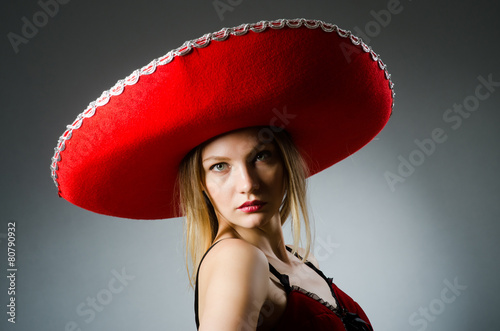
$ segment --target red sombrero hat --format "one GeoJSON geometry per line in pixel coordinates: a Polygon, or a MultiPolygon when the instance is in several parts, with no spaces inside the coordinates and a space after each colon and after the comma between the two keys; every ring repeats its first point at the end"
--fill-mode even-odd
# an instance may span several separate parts
{"type": "Polygon", "coordinates": [[[188,42],[136,71],[105,92],[85,109],[60,137],[51,164],[52,176],[61,196],[77,206],[102,214],[135,219],[158,219],[178,216],[174,188],[179,163],[192,148],[209,139],[223,133],[245,127],[269,125],[285,128],[291,135],[308,162],[313,174],[323,170],[353,153],[372,140],[385,125],[391,114],[394,94],[391,80],[385,65],[371,48],[347,31],[322,21],[301,19],[291,20],[281,19],[223,29],[188,42]]]}

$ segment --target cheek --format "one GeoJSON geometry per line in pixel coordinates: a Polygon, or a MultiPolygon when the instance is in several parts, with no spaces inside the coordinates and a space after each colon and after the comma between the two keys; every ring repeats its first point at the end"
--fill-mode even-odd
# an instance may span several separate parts
{"type": "Polygon", "coordinates": [[[280,165],[276,165],[275,168],[271,169],[270,170],[266,175],[266,185],[274,195],[283,194],[284,192],[284,171],[282,166],[280,165]]]}
{"type": "Polygon", "coordinates": [[[278,194],[282,197],[284,196],[285,192],[285,178],[283,173],[280,173],[282,174],[278,177],[276,179],[275,185],[277,193],[278,194]]]}
{"type": "Polygon", "coordinates": [[[205,183],[205,186],[208,194],[212,201],[216,202],[214,201],[217,199],[219,190],[217,185],[215,185],[209,180],[208,179],[205,183]]]}
{"type": "Polygon", "coordinates": [[[280,163],[275,166],[274,173],[275,184],[283,185],[284,173],[284,168],[282,164],[280,163]]]}
{"type": "Polygon", "coordinates": [[[222,184],[212,180],[208,179],[207,179],[205,183],[205,186],[207,190],[207,192],[210,197],[212,201],[219,210],[229,203],[229,199],[228,190],[224,188],[222,184]]]}

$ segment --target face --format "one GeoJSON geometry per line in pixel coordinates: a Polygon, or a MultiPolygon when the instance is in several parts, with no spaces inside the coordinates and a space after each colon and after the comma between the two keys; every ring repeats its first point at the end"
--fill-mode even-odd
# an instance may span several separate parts
{"type": "Polygon", "coordinates": [[[226,223],[233,228],[258,228],[263,227],[273,219],[279,220],[279,210],[284,194],[284,169],[279,150],[273,143],[263,143],[259,141],[258,136],[259,128],[248,128],[229,133],[216,138],[207,144],[202,151],[202,166],[204,171],[206,192],[217,210],[220,224],[226,223]]]}

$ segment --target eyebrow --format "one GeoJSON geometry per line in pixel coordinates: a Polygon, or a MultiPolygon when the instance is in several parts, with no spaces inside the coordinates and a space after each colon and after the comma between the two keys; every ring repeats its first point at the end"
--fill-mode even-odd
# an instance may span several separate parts
{"type": "Polygon", "coordinates": [[[210,160],[218,161],[222,161],[229,160],[229,158],[228,157],[216,156],[211,156],[206,158],[201,162],[203,163],[210,160]]]}

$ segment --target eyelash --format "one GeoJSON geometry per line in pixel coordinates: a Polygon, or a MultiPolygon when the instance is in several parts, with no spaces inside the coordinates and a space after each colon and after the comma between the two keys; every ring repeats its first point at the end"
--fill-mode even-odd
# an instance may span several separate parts
{"type": "Polygon", "coordinates": [[[264,160],[271,157],[272,155],[272,153],[271,152],[267,150],[264,150],[260,152],[256,155],[255,159],[256,161],[259,157],[260,156],[265,156],[265,159],[264,160]]]}
{"type": "MultiPolygon", "coordinates": [[[[255,156],[254,161],[264,161],[271,157],[272,155],[272,153],[271,152],[267,150],[264,150],[260,152],[255,156]],[[262,157],[264,157],[264,159],[259,159],[262,157]]],[[[223,165],[228,166],[228,164],[224,162],[220,163],[219,163],[212,165],[209,169],[210,171],[214,171],[215,168],[220,165],[223,165]]],[[[215,170],[217,172],[221,172],[224,170],[215,170]]]]}
{"type": "MultiPolygon", "coordinates": [[[[218,163],[213,165],[208,169],[211,171],[213,171],[216,166],[221,165],[226,165],[227,167],[227,163],[218,163]]],[[[223,170],[220,170],[216,172],[220,172],[223,170]]]]}

